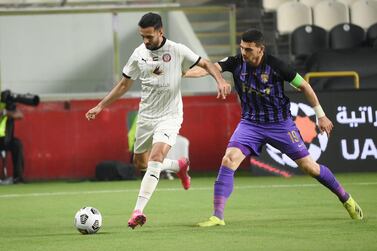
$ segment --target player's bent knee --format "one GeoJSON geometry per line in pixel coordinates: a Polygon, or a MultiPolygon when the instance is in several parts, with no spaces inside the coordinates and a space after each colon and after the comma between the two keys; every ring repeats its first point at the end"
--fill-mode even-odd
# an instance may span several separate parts
{"type": "Polygon", "coordinates": [[[232,156],[226,155],[225,155],[222,160],[222,166],[225,166],[230,168],[233,169],[235,168],[236,164],[232,158],[230,157],[232,156]]]}
{"type": "Polygon", "coordinates": [[[301,170],[302,170],[309,175],[313,177],[315,177],[319,175],[320,173],[319,165],[315,162],[307,162],[305,163],[301,163],[299,166],[301,170]]]}

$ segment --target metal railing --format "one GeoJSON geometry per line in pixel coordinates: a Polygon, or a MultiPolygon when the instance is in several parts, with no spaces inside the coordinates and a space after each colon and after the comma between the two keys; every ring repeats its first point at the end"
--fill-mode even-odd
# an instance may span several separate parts
{"type": "Polygon", "coordinates": [[[312,78],[317,77],[315,78],[322,77],[353,77],[354,81],[354,85],[355,89],[360,89],[360,82],[358,73],[354,71],[328,71],[324,72],[310,72],[305,74],[305,79],[308,83],[311,77],[312,78]]]}

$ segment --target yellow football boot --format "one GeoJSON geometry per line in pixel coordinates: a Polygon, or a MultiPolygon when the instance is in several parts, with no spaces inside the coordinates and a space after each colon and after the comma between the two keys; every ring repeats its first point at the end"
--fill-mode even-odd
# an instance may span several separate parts
{"type": "Polygon", "coordinates": [[[211,216],[208,221],[203,222],[199,223],[198,224],[199,227],[207,227],[220,226],[224,226],[225,224],[224,220],[222,220],[215,216],[211,216]]]}
{"type": "Polygon", "coordinates": [[[360,220],[363,219],[363,213],[361,208],[354,199],[350,196],[348,200],[345,202],[343,204],[352,219],[356,219],[360,220]]]}

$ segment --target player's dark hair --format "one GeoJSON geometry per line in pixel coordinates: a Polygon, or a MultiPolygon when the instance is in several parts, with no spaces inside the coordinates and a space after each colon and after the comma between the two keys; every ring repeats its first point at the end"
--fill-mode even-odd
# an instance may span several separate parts
{"type": "Polygon", "coordinates": [[[154,27],[155,30],[158,30],[162,28],[162,22],[161,17],[160,15],[155,13],[150,12],[144,15],[143,15],[138,24],[140,28],[154,27]]]}
{"type": "Polygon", "coordinates": [[[265,43],[263,33],[257,30],[253,29],[249,29],[243,33],[241,37],[242,41],[247,42],[253,42],[258,46],[263,46],[265,43]]]}

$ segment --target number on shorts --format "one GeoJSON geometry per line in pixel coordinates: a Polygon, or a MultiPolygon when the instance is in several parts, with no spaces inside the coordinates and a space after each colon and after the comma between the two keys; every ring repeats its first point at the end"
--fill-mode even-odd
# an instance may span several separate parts
{"type": "Polygon", "coordinates": [[[293,144],[294,143],[300,142],[300,140],[295,131],[289,131],[288,134],[293,144]]]}

